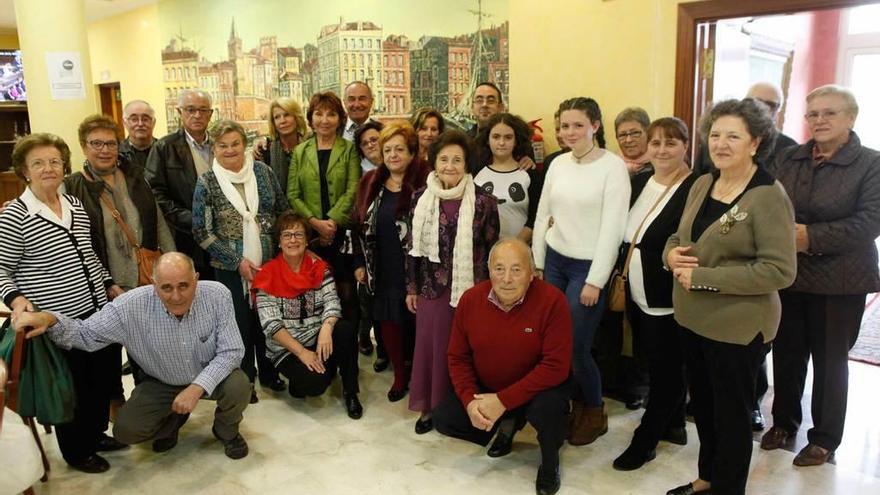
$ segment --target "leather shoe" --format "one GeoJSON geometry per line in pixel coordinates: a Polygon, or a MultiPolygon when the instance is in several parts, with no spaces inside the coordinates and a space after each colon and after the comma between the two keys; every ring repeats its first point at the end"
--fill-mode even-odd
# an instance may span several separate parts
{"type": "Polygon", "coordinates": [[[249,404],[255,404],[259,402],[259,399],[257,395],[255,390],[252,390],[249,402],[249,404]]]}
{"type": "Polygon", "coordinates": [[[425,434],[433,429],[433,425],[432,418],[428,417],[430,418],[425,419],[419,418],[416,423],[414,429],[416,434],[425,434]]]}
{"type": "Polygon", "coordinates": [[[378,373],[385,371],[389,366],[389,360],[386,358],[377,358],[373,365],[374,371],[378,373]]]}
{"type": "Polygon", "coordinates": [[[404,388],[400,390],[391,389],[387,394],[387,397],[390,402],[396,402],[402,400],[406,395],[408,391],[407,388],[404,388]]]}
{"type": "Polygon", "coordinates": [[[372,355],[373,351],[374,351],[374,347],[371,341],[367,338],[360,341],[358,346],[359,352],[363,355],[368,356],[372,355]]]}
{"type": "Polygon", "coordinates": [[[101,434],[95,448],[96,452],[107,452],[121,450],[129,447],[129,445],[120,442],[114,438],[109,436],[105,434],[101,434]]]}
{"type": "Polygon", "coordinates": [[[680,486],[668,491],[666,495],[708,495],[711,493],[710,490],[694,490],[692,482],[687,484],[680,486]]]}
{"type": "Polygon", "coordinates": [[[782,428],[777,426],[774,426],[762,436],[760,446],[764,450],[774,450],[784,446],[793,439],[793,435],[782,428]]]}
{"type": "Polygon", "coordinates": [[[240,459],[247,456],[249,452],[248,445],[240,433],[230,440],[223,440],[218,435],[215,428],[212,427],[212,433],[224,446],[225,455],[231,459],[240,459]]]}
{"type": "Polygon", "coordinates": [[[637,410],[643,407],[644,403],[644,398],[640,396],[634,396],[630,396],[625,399],[625,407],[629,410],[637,410]]]}
{"type": "Polygon", "coordinates": [[[285,382],[279,377],[275,377],[274,379],[268,380],[265,382],[261,380],[261,385],[270,389],[275,392],[281,392],[286,390],[287,386],[285,382]]]}
{"type": "Polygon", "coordinates": [[[559,466],[545,468],[539,465],[535,486],[537,495],[553,495],[560,489],[560,475],[559,466]]]}
{"type": "Polygon", "coordinates": [[[661,440],[678,445],[687,445],[687,432],[685,427],[671,427],[666,430],[661,438],[661,440]]]}
{"type": "Polygon", "coordinates": [[[72,468],[82,472],[93,474],[106,472],[110,468],[110,464],[104,458],[97,454],[93,454],[80,461],[74,462],[68,462],[68,465],[72,468]]]}
{"type": "Polygon", "coordinates": [[[502,457],[507,455],[512,451],[513,439],[513,435],[509,435],[503,432],[499,431],[496,436],[495,439],[487,451],[487,456],[494,458],[502,457]]]}
{"type": "Polygon", "coordinates": [[[800,467],[815,466],[823,464],[833,457],[834,451],[825,449],[815,444],[808,444],[794,457],[793,464],[800,467]]]}
{"type": "Polygon", "coordinates": [[[638,469],[648,462],[652,461],[656,456],[656,451],[655,449],[645,452],[632,445],[630,445],[624,452],[613,461],[613,468],[620,471],[630,471],[638,469]]]}
{"type": "Polygon", "coordinates": [[[344,399],[347,415],[352,419],[361,419],[363,412],[363,408],[360,402],[358,396],[354,393],[349,394],[344,394],[344,399]]]}
{"type": "Polygon", "coordinates": [[[763,415],[760,410],[753,410],[751,416],[751,425],[753,431],[763,431],[765,427],[765,423],[763,415]]]}

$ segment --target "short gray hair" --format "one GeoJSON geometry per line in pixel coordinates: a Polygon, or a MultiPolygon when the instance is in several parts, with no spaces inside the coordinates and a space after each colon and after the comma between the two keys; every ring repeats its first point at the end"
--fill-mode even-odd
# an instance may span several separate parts
{"type": "Polygon", "coordinates": [[[209,106],[213,106],[212,98],[210,94],[203,90],[195,88],[190,89],[184,89],[179,93],[178,98],[177,104],[178,108],[182,108],[185,100],[187,96],[194,95],[198,97],[202,97],[207,99],[209,106]]]}
{"type": "Polygon", "coordinates": [[[837,96],[843,99],[845,103],[845,110],[854,118],[858,116],[859,107],[854,94],[850,89],[839,85],[831,84],[816,87],[807,95],[806,100],[808,103],[817,97],[826,96],[837,96]]]}
{"type": "Polygon", "coordinates": [[[642,107],[628,107],[619,113],[615,119],[614,123],[615,127],[615,134],[622,123],[633,121],[639,123],[646,131],[651,124],[651,120],[648,113],[642,107]]]}
{"type": "Polygon", "coordinates": [[[497,241],[491,248],[487,259],[491,260],[495,251],[498,247],[509,245],[515,245],[525,249],[528,254],[528,257],[531,268],[534,272],[536,269],[536,265],[533,253],[529,245],[523,241],[517,238],[504,238],[497,241]]]}
{"type": "Polygon", "coordinates": [[[142,104],[146,106],[151,117],[155,117],[155,112],[151,105],[147,102],[139,99],[134,100],[130,101],[124,106],[123,113],[123,117],[129,116],[129,107],[136,104],[142,104]]]}

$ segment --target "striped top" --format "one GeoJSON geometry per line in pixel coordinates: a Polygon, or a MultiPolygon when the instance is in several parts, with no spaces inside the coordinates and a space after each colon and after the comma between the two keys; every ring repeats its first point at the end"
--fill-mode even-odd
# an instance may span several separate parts
{"type": "Polygon", "coordinates": [[[341,317],[341,308],[333,277],[327,268],[320,288],[310,290],[292,299],[273,296],[261,290],[256,291],[257,312],[266,338],[267,357],[276,365],[291,352],[273,338],[275,333],[282,330],[287,332],[304,347],[312,348],[316,345],[318,333],[324,321],[331,317],[341,317]]]}
{"type": "Polygon", "coordinates": [[[61,220],[34,196],[29,187],[24,193],[4,209],[0,215],[0,296],[8,307],[16,297],[22,295],[43,310],[47,310],[74,317],[95,311],[107,303],[106,288],[113,284],[111,277],[102,265],[92,247],[89,220],[81,202],[73,196],[65,194],[60,197],[63,214],[61,220]]]}

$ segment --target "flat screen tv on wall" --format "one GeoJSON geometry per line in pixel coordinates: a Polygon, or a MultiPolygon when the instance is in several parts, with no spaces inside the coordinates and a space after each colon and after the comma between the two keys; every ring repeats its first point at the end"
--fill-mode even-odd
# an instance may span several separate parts
{"type": "Polygon", "coordinates": [[[0,50],[0,103],[5,102],[23,102],[27,101],[27,96],[23,74],[23,70],[20,50],[0,50]]]}

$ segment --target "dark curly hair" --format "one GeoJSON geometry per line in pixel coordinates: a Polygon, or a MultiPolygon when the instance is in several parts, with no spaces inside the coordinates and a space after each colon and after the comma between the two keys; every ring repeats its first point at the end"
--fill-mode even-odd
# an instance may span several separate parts
{"type": "Polygon", "coordinates": [[[486,150],[481,156],[492,156],[489,141],[492,129],[499,124],[504,124],[513,129],[515,142],[512,154],[514,159],[518,160],[525,156],[527,156],[531,148],[531,140],[532,132],[528,125],[521,117],[508,113],[503,112],[494,115],[488,120],[486,125],[480,130],[476,138],[475,145],[478,149],[486,150]]]}
{"type": "Polygon", "coordinates": [[[748,133],[753,138],[761,140],[753,158],[754,163],[765,165],[775,145],[776,138],[778,134],[772,118],[766,105],[752,98],[745,98],[741,100],[733,99],[720,101],[713,105],[702,117],[700,127],[703,145],[708,145],[708,136],[713,125],[720,117],[731,116],[740,118],[744,123],[748,133]]]}
{"type": "Polygon", "coordinates": [[[465,156],[465,169],[466,173],[473,173],[474,164],[472,163],[474,159],[474,153],[471,140],[465,133],[455,130],[447,130],[441,134],[429,149],[428,160],[431,169],[435,169],[437,156],[442,149],[448,146],[457,145],[463,149],[465,156]]]}
{"type": "Polygon", "coordinates": [[[606,147],[605,132],[604,124],[602,122],[602,117],[601,110],[598,104],[594,99],[587,97],[576,97],[563,101],[560,105],[558,111],[561,117],[562,112],[569,110],[579,110],[585,113],[590,122],[599,122],[599,126],[594,135],[599,147],[603,149],[606,147]]]}

